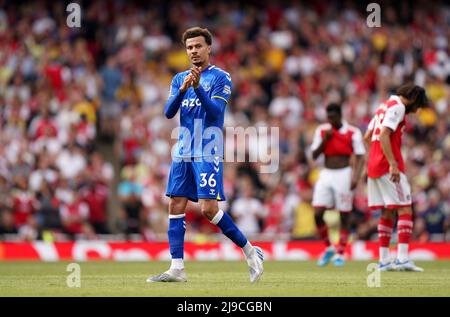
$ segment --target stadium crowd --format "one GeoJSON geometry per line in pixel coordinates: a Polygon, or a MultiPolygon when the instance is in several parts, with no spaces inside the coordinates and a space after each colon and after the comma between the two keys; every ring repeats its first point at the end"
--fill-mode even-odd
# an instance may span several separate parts
{"type": "MultiPolygon", "coordinates": [[[[450,7],[438,2],[382,2],[382,27],[367,27],[365,6],[356,2],[318,1],[311,3],[296,1],[274,4],[269,1],[248,2],[226,1],[203,2],[153,1],[149,4],[130,1],[92,1],[82,7],[81,27],[67,27],[65,2],[46,1],[17,3],[0,0],[0,239],[16,234],[21,240],[82,238],[94,239],[105,233],[136,235],[147,241],[166,237],[168,200],[164,195],[171,159],[170,152],[175,139],[170,136],[178,121],[164,119],[163,110],[172,76],[190,66],[179,37],[186,28],[197,25],[209,28],[213,34],[212,62],[231,73],[234,87],[225,120],[225,127],[278,127],[280,166],[275,174],[259,174],[260,162],[225,162],[224,183],[227,200],[220,205],[232,215],[241,229],[250,237],[308,239],[315,238],[314,210],[311,206],[312,191],[321,163],[312,161],[309,149],[315,127],[325,121],[325,106],[330,102],[341,102],[346,121],[365,131],[376,107],[402,83],[412,81],[426,88],[432,105],[408,121],[404,142],[404,155],[413,194],[415,218],[414,239],[422,241],[450,238],[450,7]],[[114,157],[108,157],[104,149],[110,147],[114,157]]],[[[366,177],[357,186],[352,221],[355,239],[376,239],[377,214],[367,209],[366,177]]],[[[214,239],[215,227],[203,218],[195,204],[189,204],[187,214],[188,240],[214,239]]],[[[326,215],[329,226],[337,225],[338,217],[332,212],[326,215]]]]}

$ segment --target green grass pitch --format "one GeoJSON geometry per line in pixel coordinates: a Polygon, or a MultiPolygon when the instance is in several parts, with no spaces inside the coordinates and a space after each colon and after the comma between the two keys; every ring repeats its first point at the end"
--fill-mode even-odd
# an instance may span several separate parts
{"type": "Polygon", "coordinates": [[[219,297],[237,296],[244,297],[261,297],[282,296],[291,297],[312,296],[316,297],[331,296],[450,296],[450,261],[416,262],[425,269],[425,273],[397,272],[381,272],[381,286],[371,288],[367,286],[368,275],[367,266],[369,262],[348,262],[345,267],[339,268],[331,266],[320,268],[312,261],[295,262],[291,261],[265,261],[265,272],[260,282],[254,285],[250,284],[245,261],[231,262],[216,261],[206,262],[186,262],[188,283],[145,283],[147,277],[161,272],[168,268],[168,262],[116,262],[100,261],[98,262],[80,262],[81,272],[81,288],[69,288],[65,282],[70,272],[65,271],[69,262],[46,263],[38,262],[0,262],[0,296],[116,296],[191,297],[196,296],[219,297]]]}

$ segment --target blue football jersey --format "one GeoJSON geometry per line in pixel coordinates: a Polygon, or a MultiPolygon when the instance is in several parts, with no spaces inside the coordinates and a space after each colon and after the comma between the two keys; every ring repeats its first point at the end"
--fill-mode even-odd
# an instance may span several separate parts
{"type": "MultiPolygon", "coordinates": [[[[215,119],[207,118],[206,112],[196,94],[193,87],[189,87],[185,93],[180,106],[180,129],[179,138],[172,157],[181,158],[199,158],[214,155],[218,155],[223,157],[223,145],[224,141],[222,132],[223,128],[225,110],[222,115],[215,119]],[[216,136],[220,131],[221,137],[221,141],[216,136]],[[184,129],[190,133],[182,133],[184,129]],[[211,144],[214,149],[211,151],[211,144]]],[[[207,95],[212,99],[216,98],[224,101],[228,104],[232,89],[232,84],[230,74],[213,65],[209,65],[206,69],[201,72],[200,83],[207,95]]],[[[172,81],[170,95],[175,94],[181,86],[185,77],[191,72],[188,70],[175,75],[172,81]]]]}

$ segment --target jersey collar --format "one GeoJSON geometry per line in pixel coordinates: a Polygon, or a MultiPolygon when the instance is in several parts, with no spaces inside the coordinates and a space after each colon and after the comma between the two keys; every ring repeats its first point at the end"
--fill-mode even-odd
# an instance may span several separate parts
{"type": "Polygon", "coordinates": [[[209,71],[216,66],[212,65],[213,64],[207,64],[209,65],[203,69],[202,72],[202,73],[206,71],[209,71]]]}

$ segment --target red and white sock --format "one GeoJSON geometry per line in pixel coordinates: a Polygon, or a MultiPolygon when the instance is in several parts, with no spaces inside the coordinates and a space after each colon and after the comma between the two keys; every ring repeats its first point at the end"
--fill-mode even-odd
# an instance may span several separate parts
{"type": "Polygon", "coordinates": [[[344,229],[340,230],[340,236],[339,243],[337,249],[337,253],[340,255],[344,255],[345,250],[348,240],[350,233],[348,230],[342,230],[344,229]]]}
{"type": "Polygon", "coordinates": [[[397,228],[398,234],[398,244],[397,257],[400,262],[408,261],[408,252],[409,244],[412,233],[413,226],[412,215],[410,214],[403,214],[399,215],[397,228]]]}
{"type": "Polygon", "coordinates": [[[380,218],[379,224],[378,227],[379,249],[379,258],[381,263],[385,264],[389,262],[390,261],[389,256],[389,246],[393,228],[393,221],[384,218],[380,218]]]}
{"type": "Polygon", "coordinates": [[[326,224],[324,223],[325,224],[321,224],[317,225],[317,227],[320,239],[325,243],[328,248],[331,244],[329,238],[328,232],[328,228],[326,224]]]}

